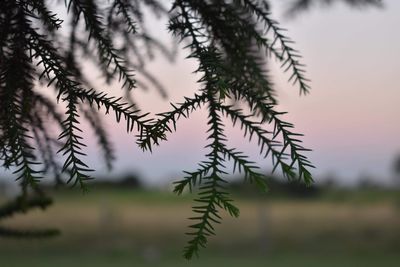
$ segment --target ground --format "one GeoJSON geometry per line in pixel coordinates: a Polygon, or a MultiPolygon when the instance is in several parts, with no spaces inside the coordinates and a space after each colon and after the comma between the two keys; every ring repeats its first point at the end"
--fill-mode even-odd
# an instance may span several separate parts
{"type": "Polygon", "coordinates": [[[60,237],[47,240],[26,240],[0,239],[0,266],[62,267],[67,266],[218,266],[268,266],[275,267],[294,266],[298,267],[329,266],[364,266],[397,266],[400,259],[400,204],[397,192],[377,190],[365,190],[359,191],[337,190],[312,198],[290,198],[286,197],[262,198],[236,197],[236,202],[241,211],[240,218],[234,219],[225,216],[223,223],[217,227],[217,236],[212,238],[208,247],[200,252],[200,257],[189,262],[181,257],[181,252],[187,238],[184,233],[189,222],[187,218],[192,215],[190,208],[192,202],[189,196],[178,197],[166,192],[148,192],[126,189],[109,189],[93,188],[89,194],[83,195],[78,192],[60,192],[55,194],[55,205],[45,212],[36,211],[4,221],[3,225],[12,225],[16,227],[59,227],[63,233],[60,237]]]}

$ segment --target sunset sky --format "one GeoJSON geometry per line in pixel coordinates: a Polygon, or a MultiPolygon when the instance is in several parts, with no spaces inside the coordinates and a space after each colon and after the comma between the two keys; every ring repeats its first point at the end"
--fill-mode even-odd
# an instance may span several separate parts
{"type": "MultiPolygon", "coordinates": [[[[329,176],[337,177],[340,182],[347,184],[356,184],[360,177],[369,177],[386,182],[393,178],[391,172],[394,158],[400,154],[400,125],[398,121],[400,94],[399,72],[400,68],[400,35],[397,30],[400,25],[400,1],[387,0],[384,9],[352,9],[340,4],[327,8],[316,8],[292,18],[285,16],[282,6],[273,5],[273,12],[283,26],[289,30],[288,35],[296,42],[295,47],[301,52],[312,87],[311,94],[300,97],[297,89],[286,82],[289,74],[283,74],[278,66],[270,66],[275,77],[280,101],[279,110],[290,112],[283,118],[295,124],[297,132],[305,134],[303,140],[305,146],[314,149],[308,155],[315,166],[314,174],[317,180],[329,176]]],[[[106,122],[112,130],[112,136],[116,143],[118,158],[113,173],[136,172],[147,178],[151,183],[179,178],[183,170],[193,170],[199,161],[204,159],[206,140],[205,130],[207,129],[204,112],[197,112],[192,115],[190,120],[180,120],[177,133],[169,135],[169,140],[151,153],[143,153],[136,147],[134,138],[125,134],[124,125],[116,126],[111,120],[106,122]]],[[[177,62],[173,66],[161,58],[151,64],[151,71],[158,76],[169,91],[169,101],[162,100],[155,91],[145,92],[138,91],[135,96],[143,109],[155,113],[169,110],[168,101],[179,102],[185,96],[192,96],[197,89],[196,77],[190,73],[196,68],[196,62],[184,60],[185,51],[179,51],[177,62]]],[[[258,157],[256,144],[249,144],[238,130],[231,130],[229,143],[249,153],[265,170],[270,169],[271,160],[258,157]]],[[[161,34],[166,22],[162,21],[152,24],[152,30],[161,34]]],[[[93,167],[102,164],[92,156],[89,161],[93,167]]],[[[98,150],[93,142],[89,153],[98,154],[98,150]]],[[[99,173],[105,173],[105,168],[96,167],[99,173]]]]}
{"type": "MultiPolygon", "coordinates": [[[[352,9],[341,4],[336,4],[329,8],[314,8],[295,17],[285,15],[283,1],[273,1],[272,10],[275,18],[288,30],[287,34],[296,42],[295,47],[301,52],[312,87],[311,94],[299,97],[298,88],[287,83],[289,74],[283,74],[277,65],[271,64],[270,68],[275,80],[280,102],[279,110],[288,112],[284,119],[295,124],[297,132],[305,134],[303,140],[304,146],[314,150],[307,155],[317,169],[313,170],[316,181],[323,180],[325,176],[336,177],[342,184],[356,184],[361,177],[371,177],[377,181],[387,182],[393,179],[392,168],[394,158],[400,154],[400,125],[398,117],[400,113],[400,33],[400,0],[384,0],[385,8],[352,9]]],[[[113,117],[107,118],[105,122],[115,144],[117,158],[113,171],[108,174],[101,160],[99,149],[89,130],[87,134],[88,150],[88,163],[96,170],[98,175],[109,175],[133,172],[140,174],[150,183],[165,182],[180,178],[183,170],[194,170],[198,162],[204,159],[207,127],[205,114],[200,111],[192,114],[189,120],[181,120],[178,124],[178,131],[168,136],[169,141],[154,149],[153,153],[142,152],[135,143],[135,136],[125,134],[125,126],[116,124],[113,117]]],[[[184,59],[188,52],[180,49],[174,65],[161,58],[151,62],[149,70],[158,77],[168,90],[169,96],[168,100],[162,99],[154,89],[146,92],[138,90],[134,95],[141,108],[154,114],[169,110],[169,102],[181,102],[184,96],[192,96],[199,88],[196,82],[197,77],[191,73],[196,69],[196,62],[184,59]]],[[[229,143],[248,153],[266,171],[271,168],[271,160],[259,157],[257,145],[242,138],[242,132],[229,129],[229,143]]],[[[151,30],[169,42],[165,20],[158,21],[152,20],[151,30]]],[[[116,95],[121,92],[115,87],[106,90],[116,95]]]]}

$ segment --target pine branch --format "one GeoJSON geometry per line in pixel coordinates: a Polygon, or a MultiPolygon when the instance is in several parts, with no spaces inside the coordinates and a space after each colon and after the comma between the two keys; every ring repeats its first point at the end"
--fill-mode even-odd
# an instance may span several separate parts
{"type": "Polygon", "coordinates": [[[0,207],[0,219],[4,219],[10,217],[11,217],[19,213],[24,213],[31,209],[35,208],[39,208],[43,210],[44,210],[53,203],[52,199],[48,197],[42,196],[34,196],[36,197],[32,197],[25,199],[23,199],[19,197],[14,200],[8,202],[4,204],[0,207]]]}
{"type": "Polygon", "coordinates": [[[82,148],[87,146],[81,142],[82,137],[77,134],[77,132],[83,132],[78,128],[79,120],[78,122],[79,115],[77,112],[77,100],[76,96],[70,94],[66,94],[62,100],[68,102],[67,107],[66,113],[67,117],[63,122],[65,130],[59,135],[59,140],[64,140],[64,145],[57,153],[61,152],[67,157],[64,163],[62,171],[65,172],[68,168],[71,174],[66,183],[71,183],[72,181],[72,186],[76,186],[78,184],[81,189],[85,192],[88,190],[86,182],[92,179],[92,178],[88,173],[93,171],[80,159],[86,155],[82,152],[82,148]]]}
{"type": "MultiPolygon", "coordinates": [[[[265,36],[271,31],[274,37],[274,39],[272,43],[267,46],[272,49],[278,45],[282,51],[279,57],[282,63],[281,67],[284,68],[284,72],[291,70],[292,74],[289,79],[294,84],[298,83],[300,90],[300,94],[305,94],[309,93],[310,87],[308,84],[309,80],[305,76],[304,65],[299,62],[301,56],[298,51],[292,48],[293,41],[284,34],[285,29],[281,28],[278,22],[270,18],[269,6],[265,0],[260,0],[261,4],[253,0],[238,0],[241,4],[253,11],[260,21],[266,25],[266,29],[265,36]]],[[[277,55],[276,53],[273,54],[277,55]]]]}
{"type": "MultiPolygon", "coordinates": [[[[31,198],[19,197],[14,200],[4,204],[0,208],[0,219],[4,219],[12,216],[18,213],[25,213],[29,210],[36,208],[45,209],[52,204],[52,200],[49,198],[41,195],[31,198]]],[[[18,230],[10,228],[0,226],[0,237],[19,238],[39,238],[50,237],[54,236],[59,235],[59,231],[55,229],[33,230],[18,230]]]]}
{"type": "MultiPolygon", "coordinates": [[[[293,124],[288,123],[283,121],[278,116],[286,113],[282,113],[274,112],[271,116],[270,122],[274,122],[274,136],[277,136],[281,133],[283,137],[283,147],[281,153],[283,153],[289,149],[292,162],[289,166],[283,165],[281,167],[287,169],[292,168],[297,163],[298,174],[297,179],[304,181],[306,185],[312,185],[313,181],[312,175],[308,168],[314,168],[310,161],[301,152],[307,152],[312,150],[305,148],[300,144],[301,140],[297,139],[298,137],[303,135],[292,132],[290,129],[294,128],[293,124]]],[[[289,178],[295,178],[294,176],[288,175],[289,178]]]]}
{"type": "MultiPolygon", "coordinates": [[[[267,122],[274,125],[273,137],[272,140],[275,140],[281,133],[283,141],[282,148],[278,155],[273,157],[274,170],[280,166],[284,176],[291,180],[296,178],[303,181],[309,186],[313,180],[309,168],[315,168],[306,157],[301,153],[309,151],[311,150],[305,148],[298,143],[302,142],[296,138],[301,135],[293,133],[289,129],[294,127],[292,124],[285,122],[278,118],[282,113],[277,112],[272,109],[269,103],[269,99],[266,97],[260,96],[250,91],[246,92],[246,94],[237,90],[232,92],[236,97],[245,99],[248,104],[249,104],[251,111],[260,116],[262,122],[267,122]],[[289,164],[284,162],[282,159],[286,159],[290,154],[291,161],[289,164]],[[294,165],[297,164],[297,175],[294,165]],[[287,149],[290,153],[284,153],[287,149]]],[[[272,153],[276,155],[276,151],[272,153]]]]}
{"type": "Polygon", "coordinates": [[[23,192],[25,195],[29,187],[36,188],[41,177],[39,174],[42,173],[34,169],[33,166],[39,164],[36,160],[34,153],[33,155],[34,148],[28,143],[28,139],[31,139],[32,137],[28,135],[28,130],[21,124],[15,121],[15,129],[14,127],[9,130],[12,134],[8,137],[10,137],[10,144],[13,148],[12,152],[14,156],[11,158],[13,162],[7,162],[6,164],[14,165],[17,169],[12,172],[16,175],[16,181],[20,181],[23,192]]]}
{"type": "Polygon", "coordinates": [[[135,10],[135,7],[129,1],[125,0],[114,0],[114,1],[110,9],[108,17],[108,23],[110,26],[113,22],[112,17],[115,12],[116,16],[121,15],[125,23],[124,24],[126,27],[126,31],[129,33],[136,33],[137,29],[136,28],[136,24],[133,18],[132,14],[132,10],[135,10]]]}
{"type": "Polygon", "coordinates": [[[231,203],[231,199],[227,196],[223,184],[227,182],[221,178],[221,174],[225,174],[223,163],[224,159],[218,154],[225,146],[223,142],[226,140],[222,127],[223,125],[219,115],[218,116],[216,103],[211,94],[209,92],[208,97],[209,109],[208,107],[209,117],[208,125],[210,126],[208,139],[212,142],[207,146],[211,149],[210,153],[206,155],[209,161],[210,175],[203,178],[203,182],[199,189],[199,197],[195,200],[199,205],[193,207],[193,211],[198,216],[189,218],[196,222],[190,226],[194,231],[187,234],[193,236],[184,249],[184,257],[189,259],[198,254],[199,249],[206,246],[209,235],[215,235],[215,231],[213,223],[220,223],[221,218],[218,213],[218,207],[227,210],[230,215],[237,217],[239,214],[238,209],[231,203]]]}
{"type": "Polygon", "coordinates": [[[188,118],[191,113],[196,110],[200,108],[202,104],[206,101],[207,97],[206,93],[204,92],[198,96],[197,94],[192,98],[185,97],[185,101],[176,105],[171,103],[173,109],[172,111],[156,114],[161,118],[156,121],[146,132],[143,138],[139,140],[139,146],[144,150],[151,150],[152,144],[159,145],[159,140],[166,140],[165,132],[171,132],[176,131],[176,123],[181,117],[188,118]],[[172,124],[173,129],[168,125],[172,124]]]}
{"type": "Polygon", "coordinates": [[[112,110],[114,111],[116,122],[119,123],[123,117],[126,123],[126,129],[128,133],[132,132],[136,128],[139,133],[138,138],[139,140],[150,130],[152,119],[146,119],[148,113],[143,114],[139,115],[140,110],[136,109],[134,105],[129,105],[126,103],[121,101],[122,98],[110,97],[106,94],[102,92],[97,92],[92,89],[90,90],[86,90],[81,88],[73,94],[80,99],[84,103],[88,103],[91,107],[99,109],[104,108],[106,115],[112,110]]]}
{"type": "Polygon", "coordinates": [[[12,239],[19,238],[25,238],[23,239],[30,238],[46,238],[58,236],[60,233],[60,231],[56,229],[35,230],[18,230],[12,229],[5,227],[0,226],[0,236],[3,237],[14,238],[12,239]]]}
{"type": "Polygon", "coordinates": [[[68,70],[64,68],[63,63],[63,59],[51,43],[45,39],[45,36],[39,34],[32,28],[30,24],[26,20],[26,32],[25,32],[29,39],[29,43],[28,43],[31,56],[32,59],[37,59],[40,61],[36,65],[42,65],[44,68],[43,72],[39,75],[38,80],[42,79],[45,75],[49,81],[46,87],[50,87],[56,80],[55,86],[58,90],[58,94],[57,99],[59,99],[65,93],[74,89],[79,88],[79,83],[72,79],[73,75],[68,70]]]}
{"type": "Polygon", "coordinates": [[[42,22],[48,31],[54,33],[61,28],[61,26],[63,22],[62,20],[58,18],[57,14],[49,10],[43,0],[31,0],[29,1],[23,1],[25,11],[27,15],[38,20],[38,21],[42,22]],[[38,16],[35,15],[36,12],[38,16]]]}
{"type": "MultiPolygon", "coordinates": [[[[268,49],[277,54],[275,48],[270,46],[270,41],[263,36],[257,26],[257,20],[254,20],[250,14],[245,13],[241,5],[227,4],[223,6],[202,1],[188,1],[191,7],[199,13],[205,29],[209,29],[209,35],[212,36],[212,41],[221,47],[224,62],[220,62],[219,65],[229,69],[229,71],[224,70],[228,75],[218,74],[221,76],[234,77],[236,83],[240,81],[243,84],[251,85],[253,90],[263,94],[267,95],[276,103],[272,86],[270,80],[266,74],[265,67],[266,63],[262,58],[260,50],[264,49],[268,49]]],[[[221,61],[220,56],[215,59],[221,61]]]]}
{"type": "Polygon", "coordinates": [[[240,173],[244,172],[244,177],[245,181],[249,181],[251,183],[255,183],[260,190],[264,192],[268,192],[268,187],[265,179],[265,175],[264,175],[257,171],[260,169],[255,163],[247,160],[248,157],[239,152],[234,149],[228,149],[223,147],[220,152],[229,160],[233,160],[234,163],[233,172],[237,171],[240,173]]]}
{"type": "MultiPolygon", "coordinates": [[[[47,97],[36,92],[32,92],[32,100],[34,107],[31,111],[34,113],[36,112],[35,116],[39,116],[43,114],[44,113],[47,118],[51,117],[56,124],[62,129],[64,119],[62,114],[58,111],[57,107],[52,100],[47,97]],[[43,113],[39,111],[44,109],[43,113]]],[[[46,130],[44,128],[40,129],[43,134],[46,130]]]]}
{"type": "Polygon", "coordinates": [[[87,0],[83,1],[79,0],[70,0],[68,4],[68,10],[73,9],[77,21],[79,20],[81,13],[83,15],[88,33],[88,39],[95,38],[99,57],[101,64],[109,68],[112,62],[114,66],[111,75],[113,76],[117,71],[119,76],[118,81],[124,80],[122,87],[125,87],[129,90],[135,88],[135,82],[132,71],[127,69],[125,66],[125,60],[119,56],[118,51],[114,49],[113,43],[106,35],[106,31],[102,21],[104,17],[98,12],[98,8],[95,1],[91,0],[87,0]]]}
{"type": "Polygon", "coordinates": [[[127,124],[127,131],[131,133],[134,128],[134,125],[137,124],[138,131],[140,132],[139,136],[143,136],[149,127],[147,125],[151,120],[140,120],[148,114],[138,115],[139,110],[134,109],[134,106],[129,106],[125,103],[121,102],[121,98],[108,97],[105,93],[97,93],[93,90],[86,90],[80,87],[79,83],[70,79],[69,76],[72,75],[65,71],[60,63],[61,59],[48,43],[39,36],[40,35],[35,34],[35,40],[38,44],[32,48],[39,53],[33,55],[48,59],[48,55],[57,60],[47,61],[41,61],[45,68],[45,70],[42,75],[46,74],[51,79],[50,84],[56,79],[56,86],[59,90],[59,97],[66,91],[78,97],[81,101],[88,102],[91,106],[99,108],[104,105],[106,115],[109,112],[110,108],[114,110],[117,123],[121,118],[122,114],[127,124]],[[38,50],[41,46],[44,49],[38,50]]]}
{"type": "Polygon", "coordinates": [[[133,106],[127,106],[126,103],[121,102],[121,98],[108,97],[105,93],[97,93],[93,90],[86,90],[80,87],[80,84],[70,78],[72,74],[68,73],[63,67],[61,63],[61,58],[50,44],[38,34],[32,30],[29,30],[34,42],[33,41],[32,49],[36,52],[32,54],[35,57],[40,57],[42,60],[38,63],[43,65],[45,69],[41,76],[46,75],[50,80],[49,86],[56,80],[56,86],[59,90],[58,98],[66,91],[76,96],[82,101],[86,101],[91,105],[96,104],[97,108],[104,106],[107,114],[110,108],[114,110],[117,122],[121,120],[121,115],[123,115],[127,124],[127,131],[131,132],[136,124],[141,137],[146,132],[145,128],[149,128],[146,123],[151,120],[140,120],[148,114],[140,115],[136,115],[139,111],[135,110],[133,106]]]}
{"type": "Polygon", "coordinates": [[[240,124],[240,128],[244,131],[244,137],[248,137],[250,142],[253,136],[256,136],[258,144],[260,148],[260,154],[263,154],[265,158],[271,153],[273,158],[279,158],[280,152],[275,149],[279,144],[279,142],[275,141],[271,138],[266,137],[272,133],[260,127],[264,124],[258,122],[250,121],[251,115],[244,115],[240,109],[233,109],[233,106],[219,105],[221,112],[231,119],[234,127],[238,123],[240,124]]]}
{"type": "MultiPolygon", "coordinates": [[[[29,60],[24,50],[25,41],[22,33],[18,32],[10,38],[10,48],[9,53],[4,56],[5,62],[0,65],[0,94],[2,106],[0,114],[6,127],[3,127],[4,148],[6,147],[3,154],[4,158],[3,166],[7,168],[11,167],[15,167],[13,172],[20,183],[24,197],[27,193],[28,187],[36,188],[40,177],[39,172],[32,167],[38,163],[34,154],[34,149],[29,142],[31,137],[26,126],[28,124],[27,117],[31,102],[31,92],[33,76],[31,76],[32,70],[29,60]]],[[[13,28],[19,27],[23,24],[24,12],[22,8],[15,9],[15,15],[11,23],[13,28]]]]}
{"type": "MultiPolygon", "coordinates": [[[[307,151],[302,145],[292,125],[281,118],[282,113],[275,111],[276,100],[275,91],[266,67],[268,58],[263,55],[264,50],[278,58],[285,70],[292,73],[290,80],[299,84],[301,93],[307,93],[309,88],[297,50],[292,49],[292,41],[283,34],[283,29],[272,18],[265,0],[204,1],[186,0],[175,0],[169,13],[160,0],[114,0],[105,2],[96,0],[73,0],[65,1],[71,31],[66,34],[61,27],[62,22],[45,0],[0,1],[0,158],[2,168],[13,168],[23,190],[23,204],[30,209],[28,192],[30,188],[41,195],[39,177],[52,171],[60,182],[63,171],[69,182],[85,190],[91,169],[83,162],[85,143],[81,136],[80,117],[82,112],[93,128],[105,155],[106,164],[110,167],[113,154],[111,143],[97,113],[114,114],[117,124],[124,120],[128,134],[135,131],[139,148],[150,151],[176,129],[178,120],[184,118],[203,107],[208,107],[208,152],[196,171],[186,172],[182,180],[175,182],[174,192],[181,195],[185,190],[198,193],[191,227],[190,240],[184,250],[185,257],[190,258],[207,244],[209,236],[215,234],[214,226],[221,221],[220,210],[225,210],[233,217],[240,215],[226,191],[223,176],[228,174],[224,165],[226,161],[233,161],[233,173],[243,173],[245,180],[257,184],[263,191],[267,188],[264,177],[255,163],[242,153],[226,146],[225,123],[220,116],[225,116],[242,129],[246,139],[256,138],[262,155],[271,157],[274,169],[281,168],[286,178],[303,180],[307,184],[313,182],[309,169],[313,167],[303,153],[307,151]],[[171,110],[159,114],[153,119],[145,112],[140,111],[130,91],[136,85],[131,68],[139,75],[138,84],[154,86],[163,97],[167,96],[165,88],[147,68],[147,63],[159,52],[170,61],[175,54],[146,29],[147,11],[169,17],[169,30],[184,44],[189,58],[199,62],[195,72],[201,75],[198,81],[201,90],[193,97],[185,97],[181,103],[171,105],[171,110]],[[112,97],[100,90],[93,88],[79,60],[94,62],[103,73],[108,86],[118,76],[126,98],[112,97]],[[246,115],[235,106],[244,104],[250,107],[251,115],[246,115]],[[61,131],[57,139],[51,133],[54,121],[61,131]],[[52,99],[43,92],[51,87],[58,95],[52,99]],[[55,149],[65,157],[63,164],[57,162],[55,149]],[[38,163],[43,165],[41,172],[35,169],[38,163]],[[84,25],[84,38],[78,35],[84,25]],[[66,109],[65,116],[59,112],[66,109]]],[[[24,236],[53,235],[54,231],[22,231],[0,227],[0,236],[24,236]]]]}
{"type": "Polygon", "coordinates": [[[194,188],[199,185],[202,184],[202,178],[209,174],[210,170],[212,169],[212,165],[211,162],[204,161],[199,164],[199,168],[194,172],[188,172],[186,171],[183,173],[188,174],[182,180],[174,182],[174,188],[173,192],[179,195],[181,195],[186,188],[188,187],[190,192],[192,193],[194,188]]]}

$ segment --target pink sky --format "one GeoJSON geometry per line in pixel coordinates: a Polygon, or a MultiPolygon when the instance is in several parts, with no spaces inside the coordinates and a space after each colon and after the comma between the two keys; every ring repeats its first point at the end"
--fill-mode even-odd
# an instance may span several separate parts
{"type": "MultiPolygon", "coordinates": [[[[297,89],[286,83],[287,75],[282,75],[276,65],[272,71],[275,75],[281,103],[280,110],[290,112],[285,118],[295,124],[297,131],[305,134],[304,145],[315,150],[308,155],[317,168],[314,173],[318,177],[329,174],[334,174],[344,183],[354,183],[362,175],[370,175],[386,181],[390,179],[391,164],[395,156],[400,154],[400,125],[398,121],[400,94],[399,72],[400,68],[400,36],[397,28],[400,24],[400,1],[388,0],[384,10],[351,10],[339,4],[329,9],[317,9],[293,19],[288,19],[283,16],[280,8],[275,6],[274,13],[283,26],[289,29],[288,33],[296,43],[296,48],[300,50],[307,68],[307,75],[312,81],[312,93],[305,97],[299,97],[297,89]]],[[[196,167],[197,162],[202,160],[205,152],[202,148],[206,145],[204,130],[206,129],[204,113],[199,112],[187,121],[181,121],[178,125],[178,132],[170,136],[170,140],[154,151],[152,155],[142,152],[135,146],[133,138],[125,135],[123,126],[113,126],[113,136],[117,143],[118,159],[116,163],[116,173],[130,170],[139,172],[152,182],[180,177],[181,170],[190,170],[196,167]]],[[[185,54],[181,52],[176,64],[172,66],[160,60],[152,64],[153,73],[157,73],[170,91],[170,102],[179,102],[184,95],[191,96],[197,90],[196,78],[191,75],[196,63],[183,60],[185,54]]],[[[168,110],[168,102],[161,100],[155,92],[137,92],[136,97],[143,105],[143,109],[151,109],[154,113],[168,110]]],[[[257,157],[257,146],[243,141],[238,131],[233,131],[230,142],[237,145],[247,152],[266,169],[270,167],[270,160],[257,157]]],[[[98,160],[90,159],[94,165],[98,165],[98,160]]],[[[165,23],[161,22],[159,27],[164,28],[165,23]]]]}

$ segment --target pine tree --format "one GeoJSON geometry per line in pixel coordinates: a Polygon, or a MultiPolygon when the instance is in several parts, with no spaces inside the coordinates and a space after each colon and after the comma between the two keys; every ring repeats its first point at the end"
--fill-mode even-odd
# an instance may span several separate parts
{"type": "MultiPolygon", "coordinates": [[[[193,0],[174,0],[169,10],[164,6],[165,2],[158,0],[66,0],[59,3],[67,12],[66,20],[62,21],[49,0],[1,0],[0,5],[0,161],[3,168],[12,170],[21,189],[21,196],[0,208],[0,219],[35,207],[46,208],[52,202],[41,190],[41,179],[46,176],[54,177],[56,182],[70,184],[86,191],[92,170],[85,162],[85,146],[80,125],[85,120],[95,130],[99,145],[103,149],[105,164],[111,169],[115,151],[100,118],[114,114],[116,123],[125,123],[127,132],[135,136],[141,149],[150,151],[167,139],[168,135],[174,132],[178,119],[187,118],[202,107],[208,113],[208,152],[197,170],[185,172],[186,176],[175,184],[174,193],[182,194],[186,189],[198,195],[193,211],[190,240],[184,250],[184,257],[190,258],[206,245],[209,236],[215,234],[213,225],[221,221],[220,210],[224,210],[236,218],[240,213],[227,192],[225,176],[230,172],[224,165],[231,160],[234,165],[233,173],[243,173],[246,180],[265,191],[267,187],[263,174],[255,163],[249,161],[246,155],[234,148],[228,146],[223,117],[227,118],[243,130],[245,138],[257,140],[261,155],[272,160],[273,170],[279,169],[288,180],[299,180],[308,185],[312,183],[311,164],[303,153],[309,150],[301,146],[300,135],[293,131],[293,125],[285,121],[283,113],[276,110],[277,101],[274,87],[266,68],[267,61],[280,60],[283,71],[290,73],[290,81],[298,86],[301,94],[308,94],[310,87],[298,54],[283,28],[272,18],[268,1],[262,0],[201,1],[193,0]],[[146,67],[147,58],[156,50],[168,58],[173,57],[173,52],[145,29],[145,9],[169,19],[169,32],[185,45],[186,57],[196,59],[198,63],[197,73],[201,74],[198,84],[199,89],[193,97],[185,97],[181,103],[171,105],[171,110],[153,116],[137,108],[131,92],[145,86],[138,76],[153,84],[164,98],[167,92],[146,67]],[[96,63],[108,84],[119,81],[124,96],[119,98],[109,96],[99,88],[94,88],[83,70],[81,58],[96,63]],[[251,111],[248,115],[239,107],[248,107],[251,111]]],[[[0,236],[48,236],[57,234],[57,230],[29,231],[0,228],[0,236]]],[[[302,0],[299,5],[309,2],[302,0]]]]}

